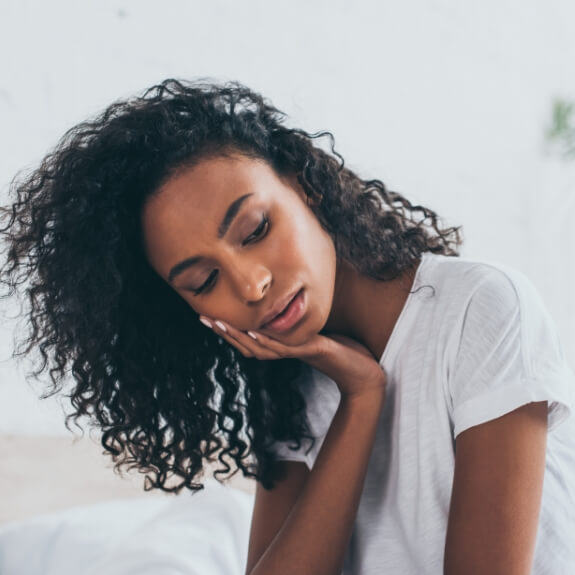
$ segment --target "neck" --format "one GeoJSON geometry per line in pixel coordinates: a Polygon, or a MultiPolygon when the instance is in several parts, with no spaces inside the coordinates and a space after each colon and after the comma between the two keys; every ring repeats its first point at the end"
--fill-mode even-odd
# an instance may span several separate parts
{"type": "Polygon", "coordinates": [[[321,333],[338,333],[353,338],[365,346],[377,360],[381,358],[392,332],[406,301],[413,284],[417,264],[392,281],[383,281],[360,275],[347,261],[338,266],[335,283],[334,298],[330,315],[321,333]]]}

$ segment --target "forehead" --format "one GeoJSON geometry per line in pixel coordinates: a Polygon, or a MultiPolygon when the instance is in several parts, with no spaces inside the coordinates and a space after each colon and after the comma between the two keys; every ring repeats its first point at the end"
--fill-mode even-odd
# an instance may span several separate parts
{"type": "Polygon", "coordinates": [[[272,168],[262,160],[234,155],[236,156],[208,158],[189,168],[182,168],[163,185],[149,203],[154,211],[165,212],[175,208],[177,212],[184,206],[194,207],[194,211],[206,216],[210,212],[216,213],[220,210],[225,210],[228,204],[241,194],[257,191],[265,191],[273,181],[278,179],[272,168]]]}
{"type": "Polygon", "coordinates": [[[190,249],[201,251],[213,242],[225,213],[231,203],[242,195],[253,194],[244,204],[273,200],[280,203],[294,193],[268,164],[261,160],[240,156],[223,157],[207,158],[190,168],[184,168],[171,177],[145,205],[142,211],[142,230],[145,247],[152,263],[169,258],[187,257],[190,249]]]}

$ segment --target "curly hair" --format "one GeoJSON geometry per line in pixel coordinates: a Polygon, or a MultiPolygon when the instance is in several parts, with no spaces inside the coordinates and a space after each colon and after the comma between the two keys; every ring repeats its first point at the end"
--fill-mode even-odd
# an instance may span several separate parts
{"type": "Polygon", "coordinates": [[[36,353],[38,361],[30,376],[49,374],[47,397],[64,390],[67,376],[72,383],[68,396],[73,410],[65,420],[84,418],[102,431],[101,444],[114,461],[114,471],[136,468],[145,475],[144,490],[158,488],[166,491],[201,490],[204,460],[221,463],[213,478],[240,470],[269,489],[277,479],[273,441],[285,441],[298,450],[304,437],[313,441],[305,414],[306,402],[297,383],[305,365],[298,359],[259,360],[245,357],[215,333],[201,329],[195,311],[151,269],[143,251],[140,214],[144,203],[177,171],[210,156],[238,153],[266,161],[277,173],[295,175],[311,202],[315,216],[333,239],[338,260],[347,260],[362,274],[384,281],[398,277],[427,251],[456,257],[461,240],[458,227],[442,228],[436,213],[388,190],[380,180],[364,180],[344,165],[343,158],[335,152],[333,135],[327,131],[314,134],[286,126],[286,116],[260,95],[237,82],[184,81],[168,79],[137,96],[113,103],[97,117],[71,128],[35,170],[16,177],[11,186],[12,204],[0,209],[6,258],[0,270],[7,297],[24,292],[26,332],[14,350],[15,357],[36,353]],[[327,136],[331,150],[323,150],[318,139],[327,136]]]}

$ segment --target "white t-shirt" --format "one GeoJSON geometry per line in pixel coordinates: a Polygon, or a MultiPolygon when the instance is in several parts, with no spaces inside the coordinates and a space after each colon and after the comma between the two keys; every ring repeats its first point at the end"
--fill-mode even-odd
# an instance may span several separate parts
{"type": "MultiPolygon", "coordinates": [[[[411,292],[398,319],[380,362],[387,375],[386,401],[380,419],[344,569],[344,575],[442,575],[447,524],[455,460],[455,437],[466,429],[501,416],[529,402],[548,401],[548,436],[543,494],[532,575],[575,575],[575,413],[575,377],[565,361],[553,322],[531,283],[520,273],[504,266],[425,253],[419,265],[411,292]]],[[[280,459],[304,461],[311,470],[339,402],[339,391],[334,381],[307,365],[300,384],[307,399],[307,412],[313,435],[318,438],[314,449],[306,456],[307,441],[298,452],[289,450],[286,443],[277,443],[275,448],[280,459]]]]}

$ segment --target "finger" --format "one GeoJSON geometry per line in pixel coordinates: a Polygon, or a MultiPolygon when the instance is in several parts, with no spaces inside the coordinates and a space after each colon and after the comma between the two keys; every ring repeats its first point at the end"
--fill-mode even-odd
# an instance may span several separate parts
{"type": "Polygon", "coordinates": [[[311,338],[300,344],[292,345],[288,345],[261,332],[254,332],[254,334],[261,345],[275,353],[279,357],[287,358],[292,357],[303,359],[310,355],[317,355],[320,351],[321,347],[319,344],[326,338],[317,336],[311,338]]]}
{"type": "Polygon", "coordinates": [[[253,331],[243,332],[226,323],[225,325],[234,337],[251,349],[258,355],[260,349],[266,353],[265,359],[292,358],[304,358],[309,354],[314,355],[318,353],[318,342],[326,338],[316,338],[312,341],[306,341],[305,343],[297,345],[288,345],[261,332],[257,331],[253,331]],[[250,336],[258,345],[254,347],[253,342],[248,341],[250,336]]]}
{"type": "Polygon", "coordinates": [[[214,320],[200,316],[200,321],[226,340],[230,344],[241,352],[244,357],[255,357],[259,359],[274,359],[278,358],[275,354],[271,354],[255,342],[254,338],[235,328],[229,324],[224,323],[220,320],[214,320]]]}
{"type": "Polygon", "coordinates": [[[213,331],[218,335],[227,341],[231,345],[239,351],[245,357],[254,357],[254,353],[248,348],[229,334],[229,332],[225,331],[218,327],[214,325],[213,331]]]}
{"type": "Polygon", "coordinates": [[[239,351],[246,357],[252,357],[253,355],[252,351],[248,348],[233,338],[229,333],[225,325],[221,322],[217,323],[213,320],[203,316],[200,316],[199,319],[205,326],[213,331],[218,335],[224,339],[239,351]]]}
{"type": "Polygon", "coordinates": [[[221,333],[225,333],[228,337],[233,338],[234,344],[236,343],[244,348],[249,350],[251,354],[259,359],[276,359],[280,357],[276,352],[266,347],[259,335],[252,332],[247,333],[237,329],[229,324],[220,321],[216,321],[214,328],[221,333]]]}

